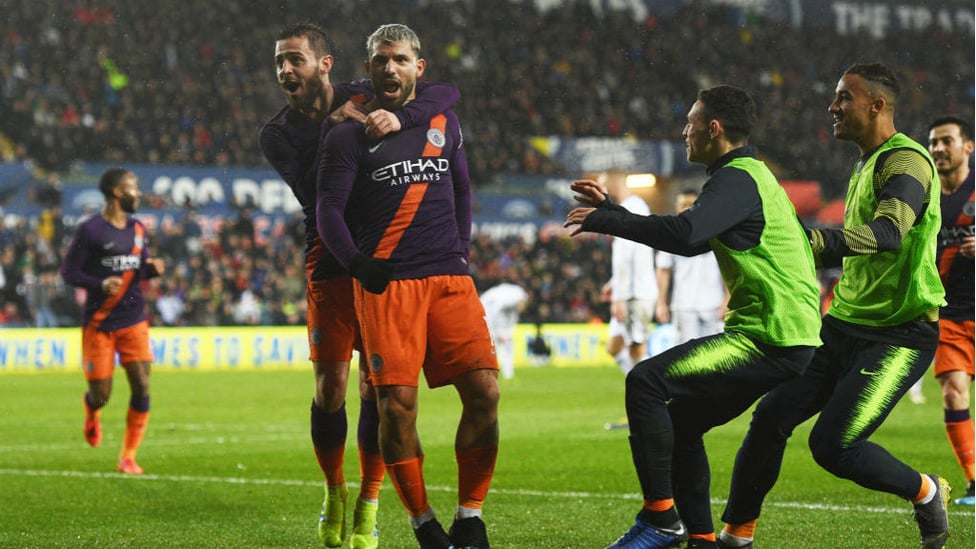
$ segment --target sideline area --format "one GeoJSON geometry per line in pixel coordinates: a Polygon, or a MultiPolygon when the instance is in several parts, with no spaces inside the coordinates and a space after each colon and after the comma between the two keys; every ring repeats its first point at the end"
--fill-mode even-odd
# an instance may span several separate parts
{"type": "MultiPolygon", "coordinates": [[[[247,370],[308,368],[308,346],[305,326],[269,327],[265,326],[245,327],[154,327],[150,331],[154,370],[247,370]]],[[[77,328],[4,329],[0,338],[0,375],[81,371],[81,330],[77,328]]],[[[615,363],[605,350],[607,331],[606,324],[543,324],[542,333],[553,354],[547,364],[534,364],[526,351],[537,330],[533,324],[519,324],[515,333],[515,367],[614,367],[615,363]]],[[[674,334],[669,324],[655,327],[649,339],[649,351],[654,354],[670,346],[674,334]]]]}

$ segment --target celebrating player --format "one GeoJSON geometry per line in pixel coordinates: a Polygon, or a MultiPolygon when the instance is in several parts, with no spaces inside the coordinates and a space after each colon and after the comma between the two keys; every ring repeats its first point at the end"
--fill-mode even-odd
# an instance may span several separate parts
{"type": "Polygon", "coordinates": [[[834,99],[828,108],[836,138],[854,143],[860,153],[850,177],[843,228],[811,230],[810,243],[821,267],[844,265],[821,331],[822,342],[805,374],[772,390],[758,403],[747,435],[735,461],[729,499],[722,519],[728,524],[720,534],[721,547],[752,547],[756,523],[765,496],[777,480],[788,438],[796,426],[820,412],[809,438],[809,446],[816,462],[834,475],[872,490],[885,492],[913,502],[923,549],[941,549],[950,533],[946,508],[949,487],[943,478],[918,472],[869,439],[881,425],[895,405],[931,364],[939,338],[937,321],[944,294],[935,262],[936,236],[941,225],[936,167],[925,147],[894,129],[894,111],[901,87],[890,68],[879,64],[855,64],[847,68],[837,83],[834,99]]]}
{"type": "Polygon", "coordinates": [[[976,505],[974,487],[974,425],[969,409],[970,389],[974,373],[974,217],[974,176],[969,164],[974,150],[972,125],[960,118],[950,116],[936,119],[929,127],[929,150],[937,168],[942,190],[941,201],[942,227],[939,234],[937,263],[946,293],[946,305],[939,310],[939,345],[936,352],[934,371],[942,389],[946,432],[954,453],[968,481],[966,493],[954,502],[963,505],[976,505]]]}
{"type": "MultiPolygon", "coordinates": [[[[380,445],[387,471],[410,517],[415,534],[422,548],[443,549],[453,546],[485,549],[489,547],[481,510],[492,478],[498,445],[498,368],[483,310],[468,270],[471,223],[471,192],[459,121],[452,111],[434,117],[426,127],[409,128],[381,139],[371,139],[360,122],[347,121],[334,127],[326,139],[319,178],[317,219],[319,232],[331,252],[354,276],[355,304],[372,381],[378,395],[380,415],[380,445]],[[423,475],[423,453],[416,427],[419,374],[422,368],[431,388],[453,383],[461,398],[463,409],[455,440],[459,485],[458,506],[449,535],[445,533],[428,501],[423,475]]],[[[367,107],[393,109],[413,102],[417,82],[426,68],[417,35],[406,26],[394,24],[381,26],[368,38],[366,67],[378,96],[367,107]]]]}
{"type": "Polygon", "coordinates": [[[702,437],[705,432],[738,416],[771,387],[802,374],[819,342],[818,292],[813,257],[791,202],[768,168],[755,155],[747,140],[755,121],[755,103],[744,90],[726,85],[700,91],[683,132],[689,161],[705,164],[709,176],[695,205],[676,215],[636,215],[611,202],[605,188],[593,181],[575,181],[570,187],[583,205],[569,212],[565,226],[579,225],[573,234],[588,231],[624,237],[664,251],[690,256],[714,251],[730,295],[724,332],[686,342],[637,364],[626,378],[626,403],[632,455],[644,502],[632,528],[609,547],[615,549],[648,549],[678,547],[690,539],[689,547],[715,547],[715,534],[711,516],[709,492],[709,467],[702,437]]]}
{"type": "MultiPolygon", "coordinates": [[[[347,422],[345,398],[353,348],[361,350],[353,302],[352,283],[347,271],[324,247],[317,231],[315,216],[315,190],[320,139],[335,122],[348,117],[364,123],[367,133],[376,137],[424,122],[452,105],[460,97],[457,88],[446,84],[427,84],[422,98],[395,113],[381,109],[365,114],[359,105],[374,93],[368,80],[331,84],[329,76],[333,61],[325,32],[315,24],[303,23],[284,28],[276,38],[275,53],[278,82],[289,104],[261,129],[260,142],[264,155],[291,189],[303,208],[306,240],[307,328],[316,386],[310,413],[311,435],[317,460],[325,478],[325,495],[317,531],[326,547],[341,547],[345,537],[345,510],[348,494],[343,469],[347,422]]],[[[385,470],[377,441],[378,418],[375,399],[365,371],[360,367],[359,390],[361,399],[358,432],[361,477],[361,489],[354,512],[350,546],[354,549],[373,548],[379,543],[376,522],[379,492],[385,470]]]]}

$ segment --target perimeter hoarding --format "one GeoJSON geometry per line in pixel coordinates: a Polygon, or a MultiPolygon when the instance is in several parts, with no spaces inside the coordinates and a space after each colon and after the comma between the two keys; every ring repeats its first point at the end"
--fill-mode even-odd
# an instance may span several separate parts
{"type": "MultiPolygon", "coordinates": [[[[150,332],[155,371],[215,371],[310,368],[306,330],[303,326],[275,327],[260,326],[256,327],[222,327],[152,328],[150,332]]],[[[0,374],[20,374],[69,372],[82,373],[81,330],[77,328],[8,328],[0,330],[0,374]]],[[[606,351],[607,329],[606,324],[545,324],[542,333],[552,351],[551,359],[545,364],[532,363],[527,352],[529,343],[535,336],[535,325],[522,324],[517,327],[514,339],[516,367],[542,366],[563,367],[611,367],[616,365],[606,351]]],[[[670,346],[673,334],[669,326],[656,328],[649,339],[649,349],[653,355],[670,346]]]]}

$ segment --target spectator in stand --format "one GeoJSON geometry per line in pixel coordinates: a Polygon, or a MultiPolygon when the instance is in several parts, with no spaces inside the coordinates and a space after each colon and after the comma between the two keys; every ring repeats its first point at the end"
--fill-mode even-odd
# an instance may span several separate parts
{"type": "Polygon", "coordinates": [[[182,317],[184,310],[184,303],[182,298],[176,293],[175,289],[166,284],[160,286],[160,295],[156,300],[155,307],[164,326],[177,326],[183,324],[182,317]]]}
{"type": "MultiPolygon", "coordinates": [[[[688,3],[666,15],[656,10],[638,22],[626,11],[594,11],[595,2],[548,2],[554,9],[540,10],[540,2],[390,2],[381,13],[363,13],[360,2],[334,2],[325,7],[313,0],[257,4],[231,0],[217,4],[160,0],[151,3],[115,2],[98,18],[78,17],[74,2],[53,3],[42,11],[33,0],[8,0],[5,4],[0,72],[8,76],[0,93],[0,130],[14,141],[13,154],[47,168],[66,167],[74,160],[111,161],[130,155],[129,161],[228,166],[259,166],[263,160],[252,139],[264,113],[275,111],[277,99],[265,86],[263,38],[242,43],[239,36],[271,37],[276,23],[300,13],[317,13],[325,20],[345,22],[334,31],[336,44],[355,43],[382,18],[417,21],[419,33],[431,36],[431,62],[444,70],[445,79],[460,82],[464,101],[458,105],[459,116],[467,121],[473,180],[486,182],[499,173],[557,173],[562,168],[525,144],[529,135],[633,137],[639,139],[671,139],[664,129],[680,125],[689,105],[681,90],[698,87],[702,73],[714,81],[736,81],[757,91],[757,102],[785,106],[766,114],[769,123],[756,138],[765,144],[764,154],[786,168],[780,178],[805,177],[832,183],[843,169],[843,149],[830,139],[830,127],[805,106],[820,99],[833,86],[834,72],[851,50],[905,66],[913,112],[955,112],[972,119],[974,70],[971,27],[890,30],[889,37],[874,40],[856,32],[845,36],[806,17],[801,28],[764,16],[744,17],[745,9],[723,3],[688,3]],[[166,28],[166,33],[144,33],[139,41],[124,40],[124,33],[134,28],[166,28]],[[76,61],[64,67],[43,62],[71,50],[76,61]],[[926,52],[940,51],[940,61],[953,71],[933,70],[926,52]],[[687,71],[684,59],[694,49],[696,71],[687,71]],[[713,48],[698,49],[705,28],[713,48]],[[482,89],[511,89],[509,94],[482,94],[482,89]],[[568,38],[580,46],[567,53],[562,45],[568,38]],[[770,138],[788,131],[795,137],[788,140],[770,138]],[[464,27],[463,34],[436,31],[464,27]],[[518,36],[520,40],[498,40],[499,36],[518,36]]],[[[902,121],[910,134],[924,132],[928,121],[920,114],[902,121]]],[[[839,197],[841,181],[828,194],[839,197]]]]}

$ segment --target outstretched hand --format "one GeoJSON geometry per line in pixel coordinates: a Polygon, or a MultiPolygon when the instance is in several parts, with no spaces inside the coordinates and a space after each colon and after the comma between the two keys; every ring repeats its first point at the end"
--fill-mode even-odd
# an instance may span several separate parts
{"type": "Polygon", "coordinates": [[[604,185],[592,180],[576,180],[570,186],[571,190],[576,193],[573,197],[576,201],[586,206],[597,207],[607,199],[608,195],[608,190],[604,185]]]}
{"type": "Polygon", "coordinates": [[[570,235],[575,236],[583,232],[582,224],[589,215],[591,213],[596,210],[596,208],[588,207],[577,207],[570,211],[563,226],[566,227],[570,227],[577,224],[577,226],[570,235]]]}
{"type": "Polygon", "coordinates": [[[578,180],[571,183],[570,188],[574,193],[573,199],[586,207],[578,207],[569,212],[564,227],[569,227],[577,224],[576,228],[570,235],[575,236],[583,232],[582,225],[585,220],[589,215],[593,211],[608,198],[608,192],[605,186],[595,181],[589,180],[578,180]]]}

